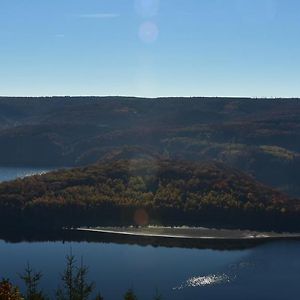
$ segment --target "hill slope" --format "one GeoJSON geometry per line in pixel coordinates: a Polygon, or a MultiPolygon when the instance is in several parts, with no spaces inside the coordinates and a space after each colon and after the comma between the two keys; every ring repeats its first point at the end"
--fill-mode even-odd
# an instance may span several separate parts
{"type": "Polygon", "coordinates": [[[193,163],[184,161],[154,160],[123,160],[109,163],[101,163],[87,167],[52,172],[44,175],[34,176],[0,184],[0,223],[21,226],[42,226],[46,227],[92,225],[124,225],[133,224],[144,225],[150,223],[155,223],[168,225],[191,224],[195,225],[232,226],[238,228],[284,228],[295,229],[299,227],[300,206],[298,201],[290,199],[281,193],[263,185],[243,173],[217,162],[193,163]]]}
{"type": "Polygon", "coordinates": [[[2,97],[0,101],[0,165],[55,166],[83,166],[102,160],[120,158],[149,157],[186,160],[217,160],[251,174],[258,180],[296,196],[300,196],[300,99],[246,99],[224,98],[165,98],[151,99],[123,97],[64,97],[42,98],[8,98],[2,97]]]}

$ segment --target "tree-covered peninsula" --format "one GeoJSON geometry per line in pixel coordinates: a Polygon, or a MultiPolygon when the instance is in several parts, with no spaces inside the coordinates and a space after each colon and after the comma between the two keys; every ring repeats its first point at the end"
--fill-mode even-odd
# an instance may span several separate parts
{"type": "Polygon", "coordinates": [[[139,159],[104,162],[80,168],[60,170],[0,184],[0,223],[12,227],[33,228],[54,228],[84,226],[114,225],[145,225],[149,224],[172,225],[188,225],[262,229],[299,229],[300,202],[285,195],[256,181],[251,177],[237,170],[218,162],[195,162],[168,160],[149,160],[139,159]]]}

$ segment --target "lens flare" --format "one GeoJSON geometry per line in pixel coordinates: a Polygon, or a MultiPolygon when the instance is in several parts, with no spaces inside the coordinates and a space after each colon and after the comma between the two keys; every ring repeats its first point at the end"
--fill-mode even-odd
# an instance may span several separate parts
{"type": "Polygon", "coordinates": [[[139,36],[141,40],[142,41],[146,43],[152,43],[156,41],[158,37],[159,33],[159,30],[156,24],[152,22],[148,21],[143,23],[142,23],[139,30],[139,36]]]}
{"type": "Polygon", "coordinates": [[[139,209],[135,212],[134,217],[134,221],[136,225],[140,226],[144,226],[149,224],[149,217],[147,213],[144,209],[139,209]]]}
{"type": "Polygon", "coordinates": [[[147,18],[155,16],[158,12],[159,8],[159,0],[136,0],[135,3],[135,9],[138,15],[147,18]]]}

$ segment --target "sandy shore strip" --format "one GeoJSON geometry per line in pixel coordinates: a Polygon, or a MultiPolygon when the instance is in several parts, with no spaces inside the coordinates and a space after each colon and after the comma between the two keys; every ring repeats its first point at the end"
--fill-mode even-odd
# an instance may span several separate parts
{"type": "Polygon", "coordinates": [[[300,239],[300,233],[286,233],[266,232],[262,232],[243,230],[215,229],[205,228],[199,227],[195,228],[189,227],[160,227],[151,226],[147,227],[106,227],[84,228],[75,228],[79,231],[93,232],[97,232],[105,234],[110,234],[130,236],[151,237],[167,238],[186,239],[198,239],[221,240],[249,240],[258,239],[262,240],[267,239],[300,239]]]}

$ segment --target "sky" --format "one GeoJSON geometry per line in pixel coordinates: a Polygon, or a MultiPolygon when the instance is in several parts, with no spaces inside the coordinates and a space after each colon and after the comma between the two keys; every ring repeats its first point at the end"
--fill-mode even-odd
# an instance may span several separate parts
{"type": "Polygon", "coordinates": [[[0,0],[0,95],[13,96],[82,95],[120,95],[154,97],[163,96],[238,96],[261,97],[300,97],[300,0],[47,0],[0,0]]]}

